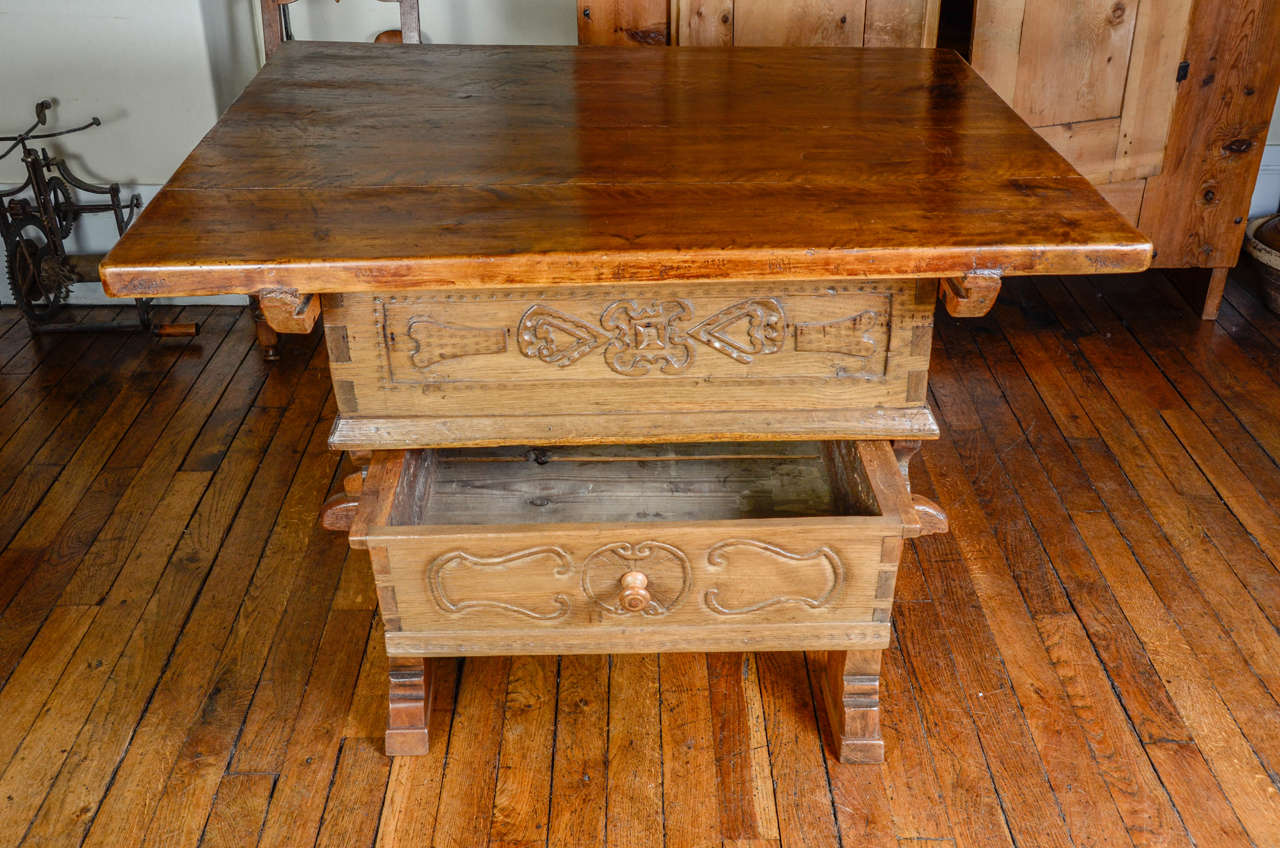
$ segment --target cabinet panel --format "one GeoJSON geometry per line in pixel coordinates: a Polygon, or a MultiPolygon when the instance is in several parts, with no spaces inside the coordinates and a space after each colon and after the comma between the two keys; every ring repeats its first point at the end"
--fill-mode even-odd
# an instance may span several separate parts
{"type": "Polygon", "coordinates": [[[736,0],[734,16],[734,45],[742,46],[862,46],[863,32],[867,0],[736,0]]]}
{"type": "Polygon", "coordinates": [[[578,0],[578,40],[580,44],[664,46],[669,43],[668,26],[669,7],[668,0],[578,0]]]}
{"type": "Polygon", "coordinates": [[[1014,107],[1032,127],[1117,117],[1121,111],[1138,3],[1124,0],[1038,0],[1026,4],[1021,30],[1014,107]]]}

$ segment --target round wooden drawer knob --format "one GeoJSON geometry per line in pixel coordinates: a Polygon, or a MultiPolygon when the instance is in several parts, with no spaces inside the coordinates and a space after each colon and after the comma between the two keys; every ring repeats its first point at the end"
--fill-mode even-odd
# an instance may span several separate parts
{"type": "Polygon", "coordinates": [[[625,610],[633,612],[641,611],[648,607],[651,601],[651,596],[647,588],[648,579],[644,573],[637,571],[629,571],[622,575],[620,582],[622,590],[619,596],[619,605],[625,610]]]}

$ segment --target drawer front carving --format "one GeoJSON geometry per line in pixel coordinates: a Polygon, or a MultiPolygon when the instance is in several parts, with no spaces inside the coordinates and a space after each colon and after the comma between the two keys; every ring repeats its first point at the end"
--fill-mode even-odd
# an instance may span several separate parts
{"type": "Polygon", "coordinates": [[[603,610],[616,615],[640,613],[649,616],[662,616],[679,603],[686,593],[690,582],[691,568],[689,560],[683,551],[662,542],[645,541],[640,543],[616,542],[602,546],[588,555],[582,563],[582,587],[584,595],[603,610]],[[644,576],[646,603],[634,611],[619,602],[623,578],[627,573],[638,573],[644,576]]]}
{"type": "Polygon", "coordinates": [[[703,596],[709,611],[723,615],[741,615],[784,604],[799,604],[812,609],[819,609],[827,605],[843,580],[843,564],[834,550],[825,545],[802,555],[751,539],[734,539],[716,544],[707,553],[708,576],[715,581],[703,596]]]}
{"type": "Polygon", "coordinates": [[[805,519],[819,526],[781,528],[769,533],[743,535],[740,528],[717,528],[710,533],[691,525],[674,532],[610,539],[597,531],[549,529],[535,545],[530,531],[497,534],[478,532],[475,537],[435,538],[427,527],[421,539],[397,539],[384,542],[390,569],[383,579],[395,586],[400,625],[406,632],[516,628],[527,634],[602,628],[723,627],[732,623],[867,622],[885,620],[889,601],[881,591],[886,532],[882,527],[853,535],[839,520],[805,519]]]}
{"type": "Polygon", "coordinates": [[[520,448],[390,452],[375,457],[364,483],[360,515],[368,516],[369,526],[353,520],[352,544],[369,549],[389,651],[394,655],[622,653],[661,651],[836,650],[887,647],[894,588],[904,538],[946,530],[935,506],[908,491],[892,444],[877,440],[863,442],[585,447],[539,452],[525,459],[520,448]],[[565,521],[560,512],[540,518],[523,502],[561,496],[576,520],[565,521]],[[758,479],[785,480],[781,500],[757,488],[758,479]],[[692,493],[695,504],[674,504],[684,490],[692,493]]]}
{"type": "Polygon", "coordinates": [[[573,565],[568,555],[558,547],[540,546],[495,557],[477,556],[461,550],[450,551],[435,558],[426,569],[426,579],[437,608],[444,613],[458,613],[470,610],[498,610],[538,620],[553,620],[565,617],[572,607],[565,590],[564,579],[573,573],[573,565]]]}
{"type": "Polygon", "coordinates": [[[502,290],[449,293],[347,294],[325,298],[326,333],[343,344],[330,361],[335,381],[351,386],[337,396],[343,418],[576,415],[724,410],[779,410],[923,406],[936,283],[932,281],[883,280],[778,284],[767,290],[705,285],[677,288],[502,290]]]}

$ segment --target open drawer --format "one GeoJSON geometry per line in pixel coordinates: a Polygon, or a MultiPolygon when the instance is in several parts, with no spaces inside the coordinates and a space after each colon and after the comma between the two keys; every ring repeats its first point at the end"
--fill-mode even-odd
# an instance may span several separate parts
{"type": "Polygon", "coordinates": [[[890,612],[902,538],[943,529],[946,520],[926,501],[912,498],[888,441],[808,442],[389,451],[376,453],[346,513],[352,545],[369,549],[385,625],[388,654],[409,657],[503,654],[695,651],[880,649],[888,645],[890,612]]]}

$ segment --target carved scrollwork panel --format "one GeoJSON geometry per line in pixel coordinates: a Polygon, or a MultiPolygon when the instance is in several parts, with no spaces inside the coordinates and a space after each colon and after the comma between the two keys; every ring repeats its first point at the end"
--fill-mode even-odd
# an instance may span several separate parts
{"type": "Polygon", "coordinates": [[[686,368],[693,360],[694,352],[681,323],[692,314],[692,307],[686,300],[655,302],[645,308],[634,301],[618,301],[606,307],[601,316],[601,326],[613,334],[604,352],[606,362],[611,369],[626,376],[644,376],[655,364],[661,368],[662,373],[671,374],[686,368]]]}
{"type": "Polygon", "coordinates": [[[649,604],[640,613],[646,616],[658,616],[666,614],[679,602],[688,589],[691,577],[691,566],[687,556],[680,550],[670,545],[654,541],[645,541],[637,543],[616,542],[605,545],[592,552],[582,561],[582,589],[587,598],[607,612],[618,615],[632,614],[618,603],[622,576],[628,572],[642,572],[647,579],[647,589],[651,597],[649,604]]]}
{"type": "Polygon", "coordinates": [[[557,620],[570,613],[571,602],[564,592],[564,579],[573,574],[573,561],[562,548],[551,546],[540,546],[494,557],[477,556],[463,551],[451,551],[435,558],[427,567],[426,580],[429,593],[441,611],[453,614],[482,609],[500,610],[539,620],[557,620]]]}
{"type": "Polygon", "coordinates": [[[824,546],[804,554],[798,554],[764,542],[750,539],[731,539],[716,544],[708,550],[706,557],[709,572],[719,578],[703,595],[707,608],[720,615],[741,615],[784,604],[796,604],[812,609],[822,608],[830,601],[844,580],[844,567],[839,557],[830,547],[824,546]]]}
{"type": "Polygon", "coordinates": [[[837,376],[882,377],[886,371],[890,328],[890,296],[882,295],[867,309],[832,321],[798,321],[789,315],[781,297],[754,297],[734,302],[703,318],[695,302],[677,297],[664,300],[617,300],[603,306],[597,320],[587,319],[538,303],[526,308],[513,327],[469,326],[478,317],[475,311],[465,312],[469,320],[449,311],[449,304],[434,304],[403,297],[373,297],[375,320],[391,382],[424,384],[476,373],[477,366],[464,366],[461,371],[440,363],[461,358],[505,354],[513,343],[522,356],[564,369],[600,352],[607,368],[625,377],[686,374],[698,364],[698,355],[704,346],[744,366],[791,349],[795,353],[837,354],[857,361],[853,366],[838,365],[837,376]]]}

